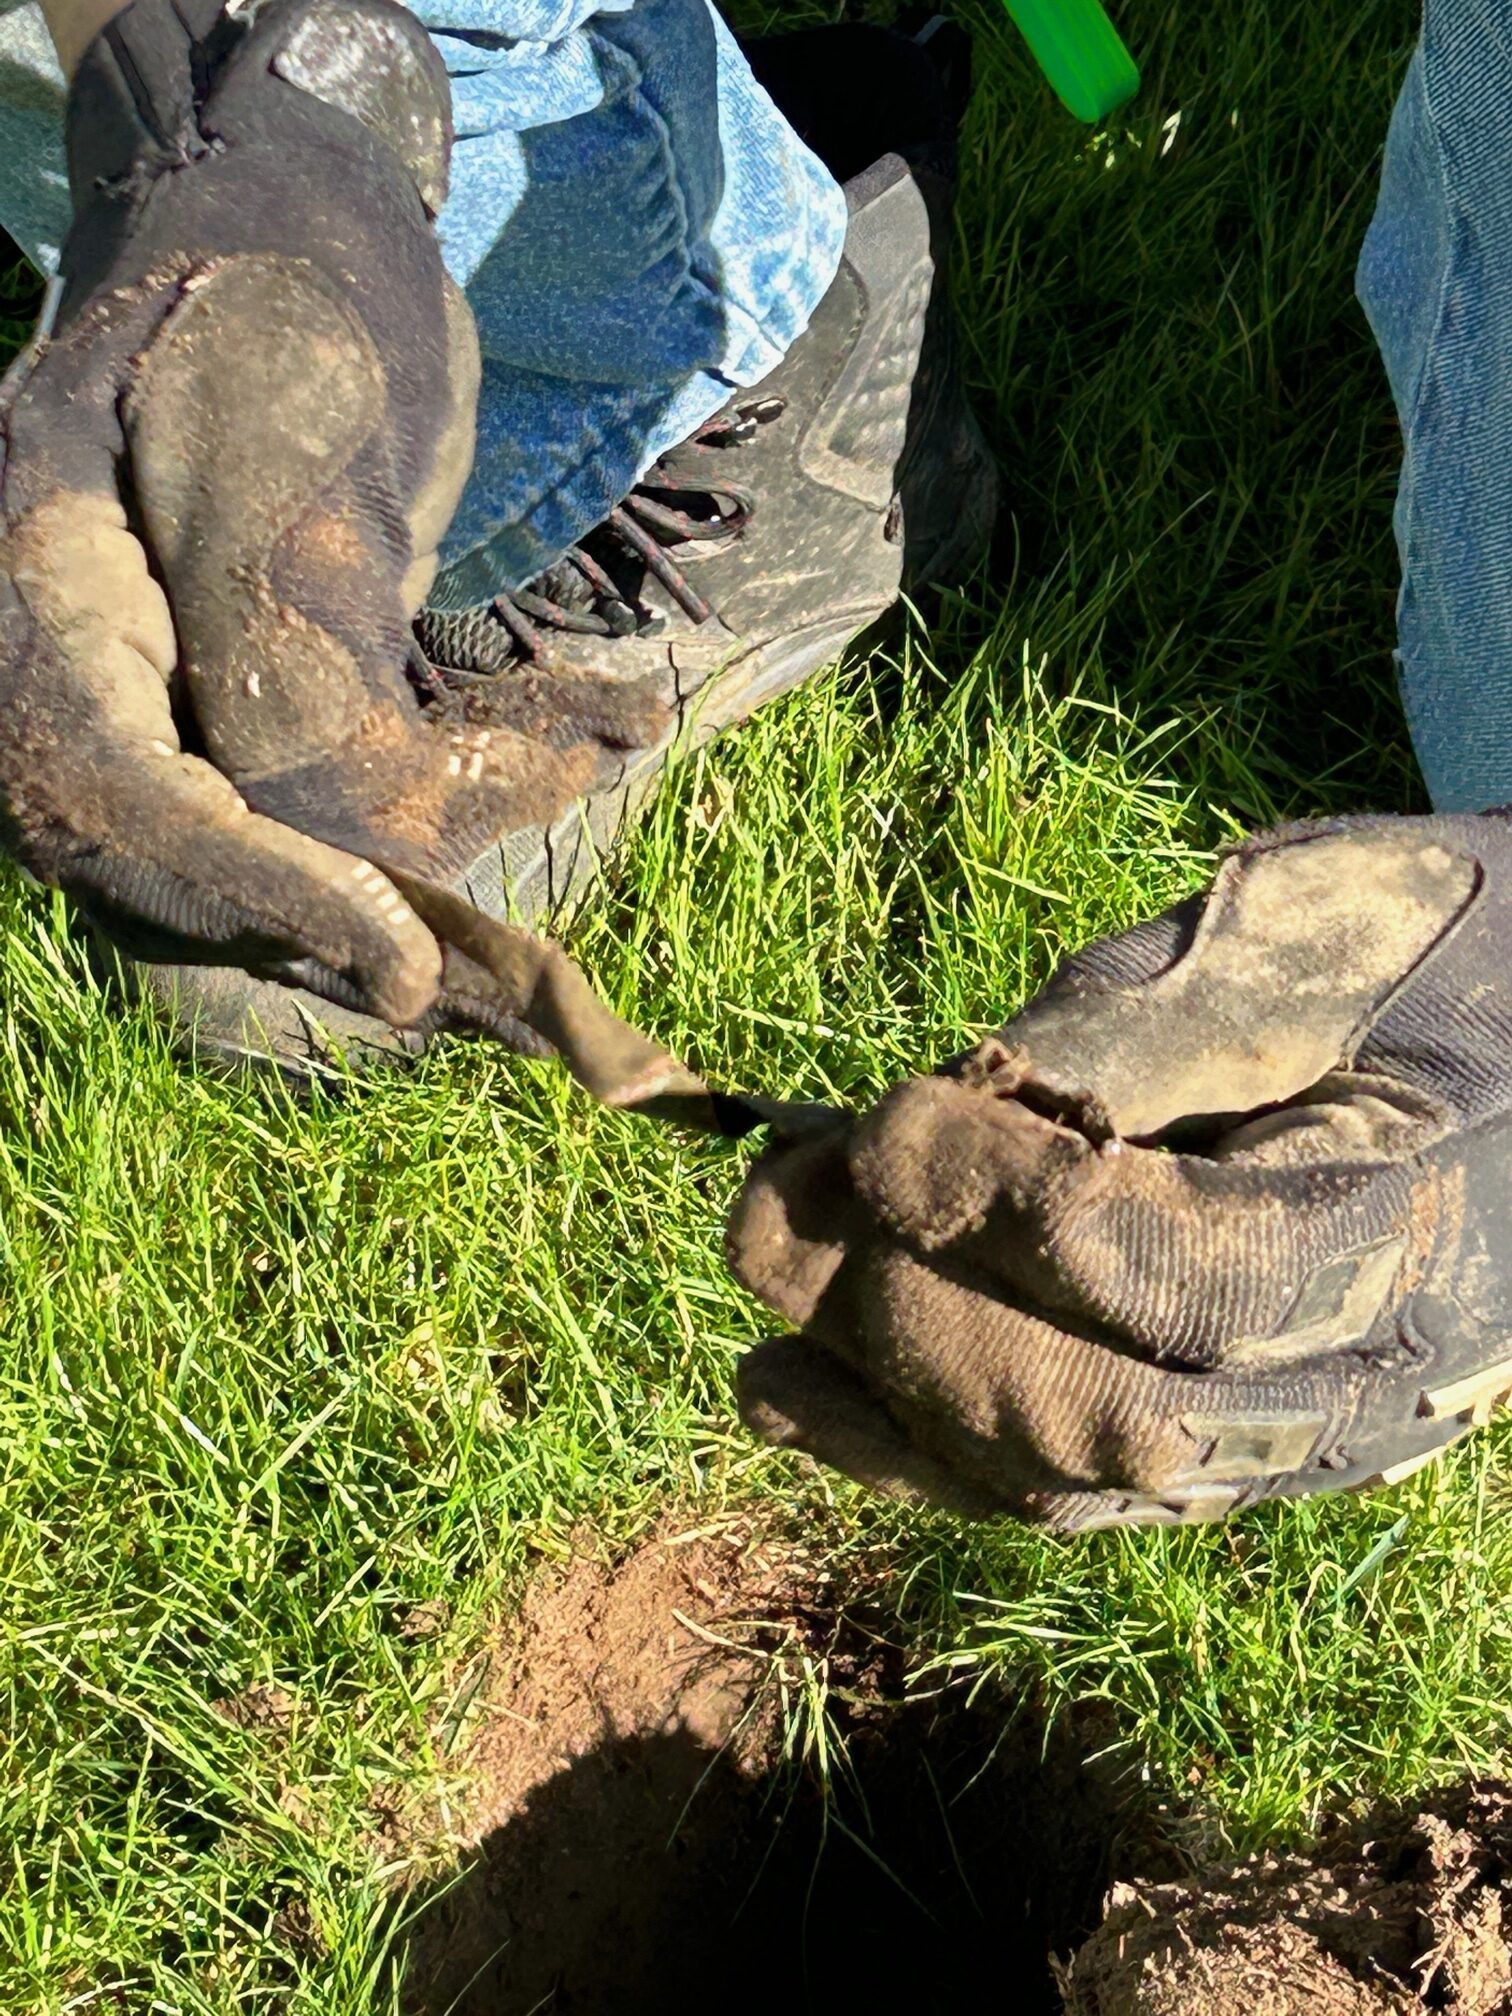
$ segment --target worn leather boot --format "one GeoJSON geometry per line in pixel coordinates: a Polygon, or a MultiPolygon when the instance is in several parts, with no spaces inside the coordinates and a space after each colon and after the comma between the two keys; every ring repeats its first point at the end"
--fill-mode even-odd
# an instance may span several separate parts
{"type": "Polygon", "coordinates": [[[488,705],[490,681],[594,674],[655,682],[671,706],[669,733],[654,747],[630,753],[553,829],[511,834],[475,864],[468,881],[475,900],[491,909],[510,899],[526,917],[552,909],[573,893],[679,741],[700,741],[804,681],[895,602],[901,585],[952,580],[976,560],[991,523],[995,472],[952,370],[918,371],[933,276],[928,209],[917,179],[901,159],[890,155],[846,186],[851,216],[842,266],[807,330],[777,368],[659,462],[606,522],[530,588],[464,612],[425,611],[417,628],[444,706],[488,705]]]}

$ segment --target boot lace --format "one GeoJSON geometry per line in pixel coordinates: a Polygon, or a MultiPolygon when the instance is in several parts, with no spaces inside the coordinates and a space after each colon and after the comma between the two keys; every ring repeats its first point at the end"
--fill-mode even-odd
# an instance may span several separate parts
{"type": "Polygon", "coordinates": [[[491,676],[521,662],[535,663],[547,647],[549,632],[614,639],[655,633],[664,620],[642,604],[629,578],[654,579],[691,622],[702,625],[715,612],[672,557],[677,547],[742,536],[757,509],[754,491],[731,476],[728,451],[742,447],[786,408],[783,398],[760,399],[716,415],[656,462],[600,525],[527,585],[499,593],[490,602],[459,611],[422,610],[416,619],[409,674],[423,697],[472,678],[491,676]]]}

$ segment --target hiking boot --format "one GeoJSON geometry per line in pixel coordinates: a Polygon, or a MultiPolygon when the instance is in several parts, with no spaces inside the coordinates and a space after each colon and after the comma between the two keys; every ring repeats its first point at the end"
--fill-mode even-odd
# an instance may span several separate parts
{"type": "MultiPolygon", "coordinates": [[[[975,563],[988,539],[996,503],[996,475],[953,363],[951,318],[935,275],[948,224],[952,127],[905,84],[900,89],[920,130],[913,164],[890,153],[845,182],[849,219],[842,266],[804,333],[766,380],[745,391],[652,467],[609,518],[530,585],[460,612],[429,608],[417,619],[413,677],[423,703],[477,721],[549,722],[553,683],[612,680],[654,690],[665,706],[665,732],[646,748],[606,753],[589,793],[553,824],[500,833],[454,882],[482,910],[534,922],[576,896],[661,774],[674,748],[695,746],[821,669],[896,601],[901,586],[950,581],[975,563]]],[[[234,971],[178,967],[137,970],[192,1030],[195,1054],[230,1060],[273,1057],[297,1076],[318,1069],[334,1047],[348,1055],[423,1048],[424,1032],[395,1032],[369,1018],[234,971]]],[[[896,45],[886,53],[874,42],[866,62],[894,77],[917,74],[915,46],[885,32],[839,29],[779,39],[793,43],[865,33],[896,45]]]]}
{"type": "Polygon", "coordinates": [[[661,770],[673,745],[700,742],[831,663],[852,639],[894,603],[901,585],[948,579],[974,562],[990,526],[995,494],[992,465],[950,369],[918,370],[932,280],[929,213],[915,175],[893,155],[845,185],[850,214],[843,265],[807,328],[777,368],[655,465],[608,520],[529,588],[461,613],[423,611],[416,632],[448,707],[489,709],[493,681],[602,676],[652,683],[670,709],[667,736],[622,760],[616,773],[548,830],[514,833],[472,867],[467,881],[474,900],[491,910],[508,900],[527,918],[555,909],[572,895],[661,770]]]}

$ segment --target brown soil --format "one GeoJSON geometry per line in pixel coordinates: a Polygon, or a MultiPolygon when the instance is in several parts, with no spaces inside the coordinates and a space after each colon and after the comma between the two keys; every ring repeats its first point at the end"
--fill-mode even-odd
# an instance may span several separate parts
{"type": "Polygon", "coordinates": [[[799,1545],[761,1541],[734,1525],[687,1539],[669,1528],[614,1568],[590,1558],[542,1580],[486,1653],[456,1674],[450,1727],[462,1790],[424,1829],[463,1872],[426,1896],[406,1951],[405,1997],[412,2016],[626,2016],[847,2007],[954,2012],[979,2000],[984,1980],[998,1982],[1015,2012],[1056,2008],[1048,1954],[1069,1951],[1094,1921],[1119,1820],[1116,1788],[1082,1764],[1073,1731],[1046,1750],[1040,1732],[1001,1701],[905,1698],[902,1656],[836,1602],[799,1545]],[[783,1762],[780,1737],[805,1673],[824,1675],[845,1764],[828,1774],[783,1762]]]}
{"type": "Polygon", "coordinates": [[[1413,1811],[1377,1815],[1370,1823],[1339,1830],[1310,1856],[1260,1858],[1174,1884],[1119,1885],[1110,1896],[1105,1922],[1081,1949],[1062,1980],[1067,2016],[1389,2016],[1512,2016],[1512,1785],[1482,1783],[1457,1787],[1413,1811]]]}

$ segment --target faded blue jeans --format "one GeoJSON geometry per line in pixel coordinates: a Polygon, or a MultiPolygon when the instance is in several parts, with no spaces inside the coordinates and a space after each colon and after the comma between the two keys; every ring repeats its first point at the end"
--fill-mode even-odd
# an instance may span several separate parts
{"type": "MultiPolygon", "coordinates": [[[[415,0],[452,77],[455,134],[450,196],[440,221],[444,258],[474,307],[484,361],[476,465],[446,541],[433,601],[460,608],[526,580],[597,522],[659,455],[776,364],[802,330],[839,266],[847,214],[841,190],[772,106],[707,0],[415,0]]],[[[61,140],[62,81],[36,8],[0,0],[0,222],[45,272],[53,266],[70,214],[61,140]]]]}
{"type": "Polygon", "coordinates": [[[1425,0],[1422,35],[1391,121],[1378,205],[1359,260],[1356,286],[1384,357],[1403,432],[1403,459],[1395,517],[1402,576],[1397,607],[1399,679],[1413,743],[1433,802],[1440,810],[1476,810],[1512,802],[1512,0],[1425,0]]]}

